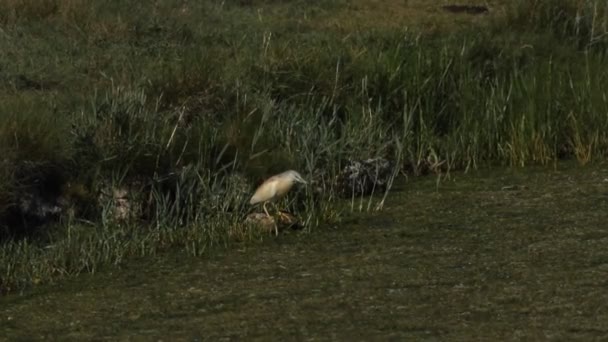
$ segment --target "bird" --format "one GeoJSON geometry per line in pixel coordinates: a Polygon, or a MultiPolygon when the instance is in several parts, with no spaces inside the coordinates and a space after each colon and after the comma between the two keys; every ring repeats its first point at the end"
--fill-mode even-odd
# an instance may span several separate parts
{"type": "MultiPolygon", "coordinates": [[[[256,190],[250,200],[250,204],[254,205],[263,201],[263,209],[267,216],[271,217],[265,205],[269,202],[275,201],[285,195],[293,186],[296,183],[308,184],[297,171],[289,170],[273,176],[272,176],[261,184],[256,190]]],[[[275,227],[275,232],[278,236],[278,228],[275,227]]]]}

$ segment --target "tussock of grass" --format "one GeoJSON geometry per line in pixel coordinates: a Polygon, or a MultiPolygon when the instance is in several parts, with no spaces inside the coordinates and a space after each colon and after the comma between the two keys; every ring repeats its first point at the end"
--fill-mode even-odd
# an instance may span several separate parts
{"type": "MultiPolygon", "coordinates": [[[[604,158],[608,149],[608,79],[605,75],[608,10],[600,1],[573,2],[565,0],[525,2],[504,10],[494,1],[490,13],[473,26],[457,24],[451,31],[407,29],[406,5],[392,3],[402,21],[365,30],[341,19],[347,13],[378,15],[382,9],[359,0],[354,6],[342,1],[273,3],[268,1],[196,2],[169,1],[155,4],[117,1],[101,6],[92,1],[14,0],[0,3],[0,97],[5,105],[0,110],[0,215],[2,223],[0,253],[0,289],[14,289],[23,285],[116,264],[129,257],[151,255],[167,248],[181,248],[196,256],[214,244],[227,244],[231,236],[255,238],[241,228],[250,192],[265,176],[291,168],[324,180],[321,193],[303,190],[284,203],[303,218],[309,229],[339,216],[332,204],[338,194],[332,183],[346,160],[382,156],[393,161],[398,169],[422,173],[429,168],[438,172],[489,164],[517,165],[546,164],[561,158],[575,158],[583,164],[604,158]],[[14,215],[25,191],[47,193],[50,187],[72,206],[54,223],[37,229],[14,215]],[[128,222],[116,222],[112,197],[103,195],[124,187],[137,207],[128,222]]],[[[411,11],[437,11],[416,2],[411,11]]]]}

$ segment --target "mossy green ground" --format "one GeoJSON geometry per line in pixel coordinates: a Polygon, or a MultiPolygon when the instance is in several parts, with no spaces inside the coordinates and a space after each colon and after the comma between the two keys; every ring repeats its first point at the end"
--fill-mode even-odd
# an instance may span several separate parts
{"type": "Polygon", "coordinates": [[[608,231],[608,164],[583,167],[561,163],[552,168],[489,170],[468,174],[454,173],[438,185],[434,176],[402,182],[387,200],[385,210],[375,215],[355,214],[344,223],[308,234],[293,233],[228,250],[220,250],[204,259],[175,254],[129,264],[123,268],[39,288],[22,296],[10,296],[0,299],[0,322],[3,337],[12,340],[49,338],[67,340],[111,339],[266,340],[387,340],[391,339],[470,340],[600,340],[608,337],[608,299],[605,292],[608,267],[608,231]]]}
{"type": "MultiPolygon", "coordinates": [[[[490,1],[490,14],[477,16],[447,14],[439,8],[446,1],[167,1],[163,2],[63,0],[9,0],[0,2],[0,213],[11,207],[23,186],[34,186],[46,173],[49,183],[83,190],[83,198],[92,197],[104,182],[128,183],[129,178],[144,179],[153,191],[155,216],[141,224],[120,226],[108,221],[109,216],[63,217],[61,223],[27,240],[6,240],[1,244],[0,290],[17,292],[0,299],[0,340],[54,339],[221,338],[266,339],[384,339],[404,337],[456,340],[536,339],[593,340],[607,337],[606,265],[607,177],[608,135],[606,58],[608,13],[601,3],[561,0],[525,2],[508,16],[503,1],[490,1]],[[243,189],[233,184],[225,196],[208,203],[213,185],[221,184],[228,169],[245,175],[247,185],[289,167],[310,174],[322,168],[334,177],[347,159],[374,157],[380,154],[417,173],[432,160],[444,166],[430,171],[450,171],[450,178],[411,177],[394,189],[381,212],[345,215],[335,226],[322,223],[350,202],[335,202],[332,190],[319,200],[305,194],[296,213],[322,225],[258,242],[248,241],[222,249],[229,228],[240,227],[240,217],[250,210],[243,189]],[[524,166],[543,164],[545,168],[474,170],[490,164],[524,166]],[[32,167],[31,174],[19,172],[23,163],[32,167]],[[578,165],[555,161],[576,158],[578,165]],[[182,226],[186,213],[195,218],[182,226]]],[[[11,236],[13,227],[1,226],[11,236]]]]}

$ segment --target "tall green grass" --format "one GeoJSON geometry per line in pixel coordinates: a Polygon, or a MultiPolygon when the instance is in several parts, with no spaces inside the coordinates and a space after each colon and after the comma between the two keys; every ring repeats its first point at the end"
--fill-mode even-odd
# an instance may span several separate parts
{"type": "Polygon", "coordinates": [[[608,77],[605,72],[608,11],[601,1],[572,2],[564,0],[523,2],[483,26],[447,33],[426,33],[413,30],[382,29],[345,33],[314,27],[317,21],[346,6],[341,2],[275,4],[270,2],[164,2],[157,5],[112,1],[101,7],[92,1],[16,0],[0,3],[0,101],[0,218],[0,290],[15,290],[33,282],[47,282],[59,277],[119,264],[129,257],[153,255],[160,251],[178,248],[197,256],[213,245],[227,244],[235,238],[257,238],[255,233],[242,229],[249,194],[263,178],[291,167],[316,180],[314,188],[301,189],[283,203],[302,218],[309,230],[339,217],[335,180],[346,160],[382,156],[394,162],[396,169],[422,173],[474,168],[484,165],[510,165],[547,164],[563,158],[575,158],[582,164],[606,157],[608,142],[608,77]],[[7,221],[24,191],[48,191],[49,186],[73,207],[55,222],[36,229],[7,221]],[[101,195],[125,187],[136,210],[128,221],[116,221],[112,196],[101,195]]]}

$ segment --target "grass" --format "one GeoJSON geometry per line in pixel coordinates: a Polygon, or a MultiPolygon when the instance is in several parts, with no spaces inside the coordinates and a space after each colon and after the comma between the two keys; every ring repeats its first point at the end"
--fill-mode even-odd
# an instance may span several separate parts
{"type": "Polygon", "coordinates": [[[407,184],[401,181],[392,189],[382,214],[352,213],[336,228],[320,230],[304,237],[300,234],[286,234],[274,242],[216,251],[198,260],[176,252],[129,262],[124,267],[28,291],[27,295],[0,298],[1,333],[5,340],[37,340],[44,338],[89,340],[96,339],[114,340],[143,336],[176,339],[176,331],[185,339],[201,338],[201,325],[205,325],[205,339],[258,337],[271,340],[314,339],[332,335],[334,340],[345,340],[351,336],[358,340],[403,340],[434,339],[462,341],[474,339],[493,340],[555,338],[562,340],[597,340],[606,337],[605,322],[608,318],[607,302],[600,300],[605,292],[605,270],[608,257],[605,225],[608,201],[605,178],[608,164],[601,162],[582,168],[572,161],[559,162],[556,168],[539,167],[481,170],[469,172],[455,171],[437,190],[434,177],[421,177],[407,184]]]}
{"type": "Polygon", "coordinates": [[[0,172],[0,290],[5,291],[123,262],[126,258],[151,255],[175,247],[197,256],[213,245],[230,243],[234,235],[247,239],[256,238],[242,229],[248,194],[264,177],[291,167],[320,183],[321,192],[299,191],[286,204],[303,218],[309,230],[341,216],[333,203],[339,194],[333,181],[347,160],[381,156],[393,161],[397,171],[411,171],[415,174],[475,168],[485,165],[549,164],[561,159],[575,158],[582,164],[605,158],[608,150],[608,112],[606,64],[608,11],[601,1],[522,1],[510,6],[500,1],[489,2],[490,14],[474,17],[443,13],[438,2],[316,1],[265,1],[187,2],[175,0],[143,5],[135,1],[108,1],[103,6],[88,0],[11,0],[0,3],[0,150],[3,166],[0,172]],[[38,225],[18,214],[26,193],[54,198],[70,207],[52,224],[38,225]],[[114,198],[101,194],[127,188],[131,203],[137,207],[133,218],[122,223],[114,219],[114,198]]]}

